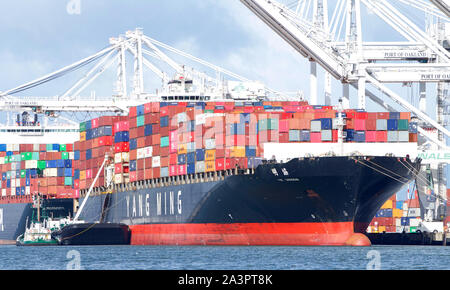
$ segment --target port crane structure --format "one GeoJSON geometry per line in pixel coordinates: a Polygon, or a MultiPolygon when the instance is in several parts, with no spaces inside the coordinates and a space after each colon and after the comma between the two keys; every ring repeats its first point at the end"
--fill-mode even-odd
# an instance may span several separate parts
{"type": "MultiPolygon", "coordinates": [[[[446,128],[449,111],[450,83],[450,6],[447,0],[433,0],[429,1],[419,0],[295,0],[239,0],[300,54],[310,60],[310,103],[314,105],[318,104],[317,82],[317,64],[325,70],[324,92],[325,104],[331,104],[331,76],[343,84],[343,106],[348,109],[350,103],[349,86],[356,88],[358,109],[366,109],[367,97],[388,111],[396,111],[390,104],[369,89],[369,85],[402,107],[419,119],[418,132],[427,139],[420,141],[419,149],[449,151],[446,140],[450,135],[450,131],[446,128]],[[402,42],[383,41],[369,42],[363,40],[364,33],[363,26],[369,25],[362,16],[364,7],[387,24],[403,38],[402,42]],[[388,86],[392,83],[409,84],[418,83],[420,88],[419,97],[419,109],[388,86]],[[436,121],[428,114],[426,84],[433,84],[437,87],[436,102],[436,121]],[[400,12],[400,4],[424,13],[425,29],[421,28],[414,20],[400,12]]],[[[446,181],[444,167],[448,162],[425,165],[424,171],[432,174],[433,182],[423,186],[428,187],[432,186],[438,197],[436,206],[433,210],[434,219],[438,214],[437,205],[446,198],[446,181]]]]}

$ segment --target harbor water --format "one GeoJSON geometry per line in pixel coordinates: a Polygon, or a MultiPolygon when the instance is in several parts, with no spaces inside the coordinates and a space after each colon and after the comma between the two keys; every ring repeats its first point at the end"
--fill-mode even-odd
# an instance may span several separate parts
{"type": "Polygon", "coordinates": [[[0,246],[0,269],[5,270],[153,270],[368,270],[450,270],[450,253],[446,247],[438,246],[383,246],[361,247],[277,247],[273,246],[259,247],[248,247],[180,246],[66,246],[32,247],[0,246]]]}

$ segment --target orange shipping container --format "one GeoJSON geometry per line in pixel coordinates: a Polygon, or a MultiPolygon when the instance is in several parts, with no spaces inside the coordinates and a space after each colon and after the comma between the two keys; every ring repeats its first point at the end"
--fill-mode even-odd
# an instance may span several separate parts
{"type": "Polygon", "coordinates": [[[206,161],[205,164],[205,172],[211,172],[215,171],[215,161],[206,161]]]}
{"type": "Polygon", "coordinates": [[[205,160],[208,161],[214,161],[215,159],[215,152],[216,154],[215,150],[206,150],[205,153],[205,160]]]}

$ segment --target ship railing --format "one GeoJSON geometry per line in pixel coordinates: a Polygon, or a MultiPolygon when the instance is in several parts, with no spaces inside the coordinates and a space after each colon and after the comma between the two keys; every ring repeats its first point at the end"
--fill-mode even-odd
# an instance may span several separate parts
{"type": "MultiPolygon", "coordinates": [[[[164,177],[143,180],[125,183],[116,184],[112,185],[112,191],[119,192],[124,191],[141,189],[158,188],[178,185],[211,182],[223,180],[230,176],[237,175],[253,175],[256,170],[251,168],[247,169],[243,169],[235,168],[236,169],[231,169],[199,173],[164,177]]],[[[91,195],[100,195],[111,192],[111,189],[105,186],[93,188],[91,195]]],[[[80,196],[83,197],[87,194],[87,189],[80,190],[80,196]]]]}

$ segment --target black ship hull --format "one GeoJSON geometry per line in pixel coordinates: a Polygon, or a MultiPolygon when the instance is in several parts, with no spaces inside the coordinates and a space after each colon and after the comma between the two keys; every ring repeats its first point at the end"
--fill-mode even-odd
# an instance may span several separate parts
{"type": "MultiPolygon", "coordinates": [[[[378,210],[387,199],[416,176],[419,164],[405,158],[389,157],[322,157],[314,158],[294,159],[286,163],[260,165],[253,173],[227,176],[216,180],[199,182],[192,180],[179,184],[161,187],[155,186],[143,186],[139,189],[119,191],[111,195],[110,205],[104,219],[108,222],[128,224],[131,230],[131,244],[160,245],[366,245],[371,243],[363,234],[378,210]]],[[[96,221],[100,219],[106,195],[92,197],[82,215],[84,220],[96,221]]]]}
{"type": "Polygon", "coordinates": [[[122,224],[100,223],[82,223],[78,224],[74,224],[68,225],[58,231],[52,233],[52,237],[56,239],[60,245],[128,245],[130,242],[130,231],[127,225],[122,224]]]}

